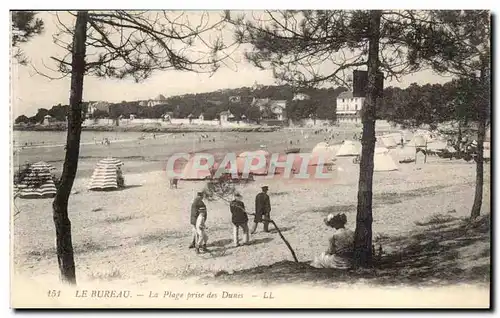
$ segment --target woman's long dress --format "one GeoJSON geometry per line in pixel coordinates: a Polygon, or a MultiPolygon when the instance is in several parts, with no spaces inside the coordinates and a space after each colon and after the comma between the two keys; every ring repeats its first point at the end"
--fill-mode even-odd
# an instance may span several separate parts
{"type": "Polygon", "coordinates": [[[315,258],[311,265],[317,268],[326,268],[349,269],[351,266],[351,262],[354,243],[354,232],[344,228],[336,231],[336,232],[329,241],[329,248],[327,252],[324,252],[319,256],[315,258]]]}

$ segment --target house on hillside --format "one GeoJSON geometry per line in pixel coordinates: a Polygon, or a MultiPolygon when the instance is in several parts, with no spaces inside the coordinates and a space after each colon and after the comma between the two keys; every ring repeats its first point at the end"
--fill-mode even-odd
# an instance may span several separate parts
{"type": "Polygon", "coordinates": [[[304,93],[298,93],[296,94],[295,94],[292,100],[309,100],[310,98],[310,96],[304,93]]]}
{"type": "Polygon", "coordinates": [[[270,102],[270,110],[277,120],[283,121],[286,120],[286,107],[287,101],[285,100],[273,100],[271,101],[270,102]]]}
{"type": "Polygon", "coordinates": [[[151,107],[162,104],[165,104],[167,99],[161,94],[159,94],[153,99],[148,100],[146,105],[149,107],[151,107]]]}
{"type": "Polygon", "coordinates": [[[363,97],[353,97],[353,93],[351,91],[347,91],[340,94],[337,98],[336,103],[337,103],[336,110],[336,117],[338,123],[361,123],[361,112],[365,98],[363,97]]]}
{"type": "Polygon", "coordinates": [[[260,112],[262,113],[262,117],[268,119],[274,119],[282,121],[286,120],[286,110],[287,100],[272,100],[268,98],[262,99],[255,99],[251,106],[259,107],[260,112]]]}
{"type": "Polygon", "coordinates": [[[261,112],[268,108],[268,103],[269,105],[270,99],[268,98],[258,99],[254,98],[252,102],[251,106],[258,107],[261,112]]]}
{"type": "Polygon", "coordinates": [[[230,96],[229,98],[229,102],[232,103],[240,103],[241,101],[241,97],[239,96],[230,96]]]}
{"type": "Polygon", "coordinates": [[[226,111],[224,111],[219,114],[220,118],[220,122],[221,124],[231,122],[235,120],[235,116],[228,110],[226,111]]]}
{"type": "Polygon", "coordinates": [[[88,109],[88,113],[89,115],[93,115],[97,110],[108,113],[109,115],[110,109],[110,103],[103,101],[96,101],[98,102],[93,102],[89,103],[88,109]]]}
{"type": "Polygon", "coordinates": [[[45,125],[50,125],[50,124],[55,122],[55,118],[47,114],[46,116],[45,114],[42,124],[45,125]]]}

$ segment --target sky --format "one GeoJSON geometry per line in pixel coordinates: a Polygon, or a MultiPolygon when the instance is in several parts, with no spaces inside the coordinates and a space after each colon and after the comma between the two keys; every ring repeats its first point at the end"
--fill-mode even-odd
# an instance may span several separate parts
{"type": "MultiPolygon", "coordinates": [[[[151,99],[160,94],[166,97],[190,93],[197,93],[248,86],[256,84],[269,85],[277,84],[270,71],[258,69],[244,60],[243,55],[244,48],[240,48],[235,54],[236,63],[228,67],[221,68],[213,75],[176,71],[170,71],[158,72],[146,80],[139,83],[129,80],[100,79],[89,76],[85,76],[83,101],[106,101],[113,102],[151,99]]],[[[11,97],[12,111],[14,118],[22,114],[33,116],[39,108],[51,108],[54,104],[69,104],[69,92],[70,82],[69,77],[58,80],[52,80],[40,75],[30,66],[20,66],[15,61],[11,61],[11,97]]],[[[53,42],[52,36],[57,30],[55,16],[49,12],[43,12],[38,16],[45,21],[45,30],[43,34],[34,38],[22,47],[36,69],[42,72],[56,76],[47,67],[53,66],[49,57],[59,55],[60,49],[53,42]]],[[[431,83],[444,83],[452,79],[448,77],[444,77],[427,70],[403,77],[400,81],[386,81],[385,86],[407,87],[412,83],[424,84],[431,83]]]]}

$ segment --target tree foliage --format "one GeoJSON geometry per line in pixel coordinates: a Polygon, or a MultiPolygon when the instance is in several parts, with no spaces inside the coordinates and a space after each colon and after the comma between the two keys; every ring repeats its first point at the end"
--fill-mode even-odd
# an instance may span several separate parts
{"type": "MultiPolygon", "coordinates": [[[[289,11],[276,11],[254,12],[251,17],[241,15],[232,20],[237,27],[236,36],[240,43],[252,43],[252,49],[245,55],[253,64],[261,68],[271,68],[276,78],[297,87],[338,83],[349,87],[349,75],[352,69],[366,67],[369,40],[368,23],[370,11],[321,10],[289,11]]],[[[380,71],[384,72],[388,78],[397,77],[416,71],[421,67],[417,40],[421,37],[430,26],[429,19],[430,11],[397,11],[387,10],[382,12],[380,35],[380,71]]]]}
{"type": "Polygon", "coordinates": [[[32,38],[37,35],[41,34],[44,30],[44,23],[42,19],[36,17],[37,12],[31,11],[11,11],[11,26],[12,28],[11,33],[12,35],[11,40],[11,44],[13,48],[13,56],[20,64],[25,65],[28,63],[28,60],[24,53],[20,47],[20,45],[27,42],[32,38]]]}
{"type": "MultiPolygon", "coordinates": [[[[87,50],[85,68],[85,73],[96,77],[121,79],[130,77],[138,82],[151,76],[154,71],[176,70],[212,73],[229,60],[232,52],[236,47],[234,42],[228,43],[223,40],[221,34],[225,21],[224,15],[208,12],[144,11],[131,11],[118,10],[114,11],[88,11],[88,25],[86,37],[86,44],[87,50]]],[[[71,71],[71,40],[75,31],[60,13],[55,14],[58,24],[58,31],[54,36],[54,43],[67,52],[61,56],[51,57],[56,63],[58,72],[68,75],[71,71]]],[[[69,12],[71,16],[75,17],[77,13],[69,12]]]]}

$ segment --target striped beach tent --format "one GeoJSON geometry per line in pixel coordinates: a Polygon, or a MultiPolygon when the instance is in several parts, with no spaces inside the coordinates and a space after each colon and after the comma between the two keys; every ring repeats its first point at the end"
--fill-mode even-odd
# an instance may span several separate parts
{"type": "Polygon", "coordinates": [[[123,162],[115,158],[109,157],[98,162],[91,178],[89,189],[92,190],[110,190],[118,188],[118,168],[123,165],[123,162]]]}
{"type": "Polygon", "coordinates": [[[26,174],[17,186],[16,189],[20,198],[51,198],[55,196],[57,190],[52,177],[51,171],[56,169],[48,163],[42,161],[30,165],[28,173],[26,174]]]}
{"type": "Polygon", "coordinates": [[[123,165],[123,162],[118,159],[111,157],[107,157],[107,158],[100,160],[97,164],[97,166],[106,166],[110,165],[113,166],[118,167],[123,165]]]}

